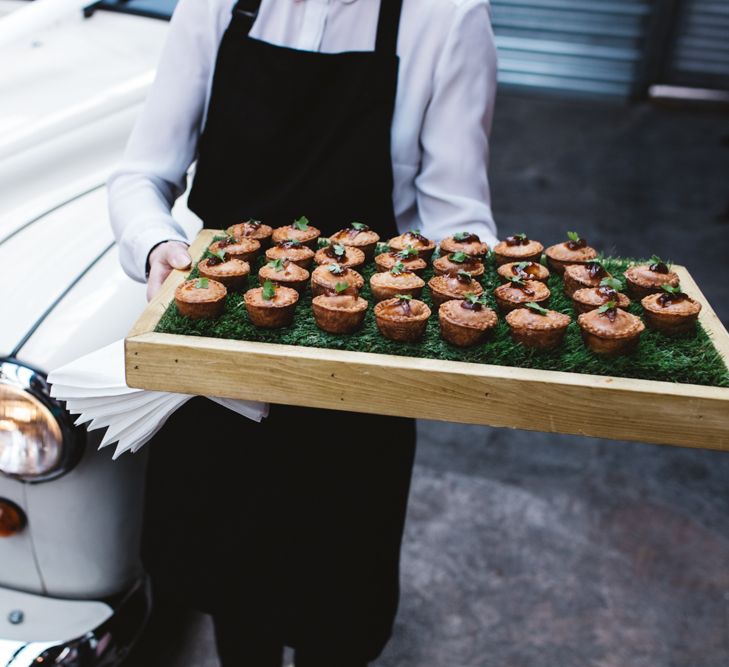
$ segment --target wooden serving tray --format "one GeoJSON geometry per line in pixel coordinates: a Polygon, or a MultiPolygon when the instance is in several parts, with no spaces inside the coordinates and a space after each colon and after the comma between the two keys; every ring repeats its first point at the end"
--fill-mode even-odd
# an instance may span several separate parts
{"type": "MultiPolygon", "coordinates": [[[[225,397],[419,418],[721,450],[729,450],[729,388],[510,367],[235,340],[166,334],[153,331],[174,297],[175,288],[186,279],[188,271],[173,271],[154,300],[150,303],[126,338],[126,375],[129,386],[143,389],[225,397]]],[[[729,335],[684,266],[674,266],[684,290],[703,304],[700,320],[726,364],[729,360],[729,335]]],[[[198,260],[219,231],[203,230],[189,249],[194,262],[198,260]]]]}

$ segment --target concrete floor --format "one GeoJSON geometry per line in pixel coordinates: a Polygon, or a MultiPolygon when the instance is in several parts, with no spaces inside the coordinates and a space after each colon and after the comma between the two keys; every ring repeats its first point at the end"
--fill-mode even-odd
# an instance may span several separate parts
{"type": "MultiPolygon", "coordinates": [[[[729,454],[561,436],[426,422],[419,423],[419,447],[403,555],[403,598],[394,638],[376,667],[727,667],[729,654],[729,454]]],[[[494,207],[502,236],[523,230],[544,241],[557,242],[568,228],[580,231],[594,245],[623,255],[661,255],[688,265],[725,322],[729,321],[729,282],[716,269],[725,266],[729,251],[729,122],[723,113],[530,99],[501,95],[493,136],[492,181],[494,207]]],[[[158,620],[129,666],[217,667],[208,619],[181,612],[158,620]]]]}

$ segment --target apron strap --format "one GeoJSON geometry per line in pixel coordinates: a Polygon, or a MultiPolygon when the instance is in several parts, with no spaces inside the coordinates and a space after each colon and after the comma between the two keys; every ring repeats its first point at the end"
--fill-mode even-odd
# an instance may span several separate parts
{"type": "Polygon", "coordinates": [[[402,0],[380,0],[380,9],[378,23],[376,46],[375,51],[381,54],[392,55],[396,55],[397,51],[397,44],[402,4],[402,0]]]}
{"type": "Polygon", "coordinates": [[[261,0],[237,0],[232,10],[233,16],[238,16],[247,23],[247,33],[252,28],[259,11],[261,3],[261,0]]]}

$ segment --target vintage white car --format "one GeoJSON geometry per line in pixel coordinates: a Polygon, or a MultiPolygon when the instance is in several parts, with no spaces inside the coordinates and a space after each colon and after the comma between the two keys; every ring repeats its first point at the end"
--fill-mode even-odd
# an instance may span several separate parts
{"type": "MultiPolygon", "coordinates": [[[[112,463],[110,450],[96,451],[101,435],[75,426],[61,407],[50,398],[45,378],[48,371],[124,336],[145,304],[144,287],[131,281],[120,269],[107,214],[105,179],[120,155],[151,80],[167,28],[174,0],[134,0],[85,10],[79,0],[0,0],[0,255],[0,599],[0,667],[48,664],[78,667],[119,664],[143,629],[149,610],[148,588],[138,557],[145,457],[128,455],[112,463]]],[[[183,221],[194,231],[195,219],[183,221]]]]}

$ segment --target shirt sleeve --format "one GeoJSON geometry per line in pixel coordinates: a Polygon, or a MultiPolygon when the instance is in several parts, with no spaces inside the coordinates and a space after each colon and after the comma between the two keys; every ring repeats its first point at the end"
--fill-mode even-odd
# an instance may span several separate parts
{"type": "Polygon", "coordinates": [[[421,168],[415,180],[418,211],[424,235],[434,238],[441,238],[460,231],[469,231],[477,234],[492,247],[497,241],[497,229],[492,215],[488,175],[489,135],[493,119],[497,74],[497,58],[490,18],[489,5],[483,0],[472,0],[463,3],[457,10],[435,70],[432,97],[427,107],[421,132],[422,156],[421,168]]]}
{"type": "Polygon", "coordinates": [[[187,171],[195,157],[206,104],[210,78],[219,39],[211,0],[180,0],[172,17],[154,82],[131,134],[121,161],[107,181],[111,224],[119,247],[121,264],[126,273],[135,280],[144,281],[148,253],[157,244],[166,240],[187,241],[184,229],[171,216],[173,202],[185,191],[187,171]]]}

